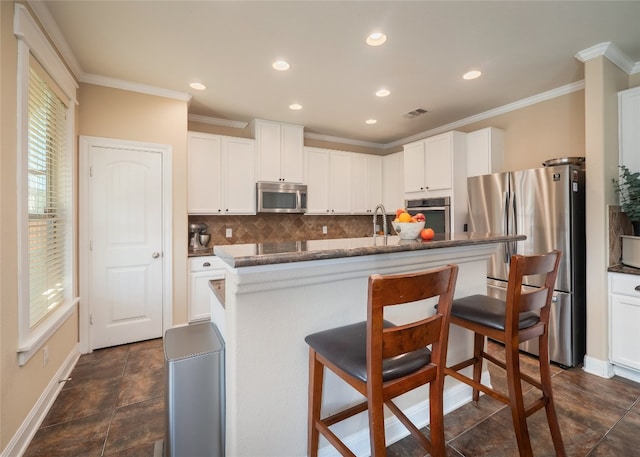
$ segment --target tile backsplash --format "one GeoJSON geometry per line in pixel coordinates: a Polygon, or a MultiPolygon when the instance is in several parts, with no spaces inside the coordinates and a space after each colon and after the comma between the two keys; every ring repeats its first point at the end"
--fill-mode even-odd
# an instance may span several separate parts
{"type": "MultiPolygon", "coordinates": [[[[354,216],[348,215],[340,216],[336,215],[318,216],[294,214],[260,214],[253,216],[213,216],[191,215],[188,219],[189,223],[206,223],[209,227],[207,232],[212,235],[208,246],[249,243],[261,243],[306,240],[348,238],[371,236],[373,232],[373,215],[367,215],[354,216]],[[231,238],[226,237],[227,228],[232,230],[231,238]],[[328,234],[323,234],[323,229],[326,225],[328,234]]],[[[388,229],[392,230],[389,215],[388,220],[388,229]]],[[[382,220],[379,216],[378,223],[382,228],[382,220]]]]}

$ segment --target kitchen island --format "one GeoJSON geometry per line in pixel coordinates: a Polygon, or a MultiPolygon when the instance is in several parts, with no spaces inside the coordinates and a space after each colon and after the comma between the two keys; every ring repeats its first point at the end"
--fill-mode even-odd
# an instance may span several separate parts
{"type": "MultiPolygon", "coordinates": [[[[397,236],[305,241],[285,243],[215,246],[214,253],[227,264],[224,292],[224,313],[215,313],[214,323],[225,328],[226,363],[226,456],[306,456],[307,418],[308,348],[303,338],[310,333],[352,323],[366,319],[368,276],[375,273],[388,274],[420,271],[452,263],[460,266],[455,297],[486,292],[486,264],[498,243],[521,240],[526,237],[471,233],[440,234],[432,241],[400,240],[397,236]]],[[[368,428],[366,412],[333,427],[357,455],[369,453],[368,428]]],[[[326,397],[322,414],[330,413],[343,405],[359,403],[359,394],[328,372],[325,382],[326,397]]],[[[424,386],[401,397],[397,403],[419,427],[428,424],[428,394],[424,386]]],[[[451,330],[448,358],[451,364],[471,355],[472,336],[454,326],[451,330]]],[[[445,396],[445,411],[453,410],[471,400],[471,389],[447,377],[445,396]]],[[[431,304],[417,303],[402,311],[389,314],[388,318],[398,324],[421,315],[435,313],[431,304]]],[[[387,439],[390,444],[409,433],[392,416],[387,419],[387,439]]],[[[321,439],[320,455],[338,455],[333,448],[321,439]]]]}

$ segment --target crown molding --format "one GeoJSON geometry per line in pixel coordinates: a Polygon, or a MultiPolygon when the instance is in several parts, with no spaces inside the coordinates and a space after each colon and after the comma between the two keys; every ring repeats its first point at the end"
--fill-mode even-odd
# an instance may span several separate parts
{"type": "Polygon", "coordinates": [[[29,0],[27,3],[39,21],[46,34],[53,43],[54,46],[61,55],[63,60],[77,80],[84,73],[80,65],[50,12],[44,1],[39,1],[29,0]]]}
{"type": "Polygon", "coordinates": [[[579,60],[583,63],[594,58],[602,56],[607,58],[625,72],[630,75],[640,71],[640,62],[634,62],[627,56],[616,46],[610,42],[604,42],[581,51],[576,54],[575,58],[579,60]]]}
{"type": "Polygon", "coordinates": [[[384,149],[387,149],[399,146],[462,127],[477,122],[488,119],[536,104],[545,101],[581,90],[585,87],[584,80],[573,83],[532,96],[497,108],[438,127],[437,128],[422,132],[400,140],[384,145],[384,149]]]}
{"type": "Polygon", "coordinates": [[[305,132],[304,135],[305,138],[336,143],[346,144],[383,150],[387,148],[385,144],[373,142],[364,141],[325,135],[317,134],[309,132],[305,132]]]}
{"type": "Polygon", "coordinates": [[[223,119],[206,116],[203,115],[189,114],[187,119],[190,121],[213,125],[243,129],[247,127],[249,123],[245,122],[223,119]]]}
{"type": "Polygon", "coordinates": [[[187,102],[190,102],[192,95],[185,92],[171,90],[162,88],[118,79],[104,76],[86,73],[83,73],[80,78],[80,81],[84,83],[99,85],[119,89],[151,95],[174,99],[187,102]]]}

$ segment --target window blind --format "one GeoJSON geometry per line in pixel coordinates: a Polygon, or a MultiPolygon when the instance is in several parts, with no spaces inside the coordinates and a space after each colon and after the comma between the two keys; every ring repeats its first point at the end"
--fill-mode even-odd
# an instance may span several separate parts
{"type": "Polygon", "coordinates": [[[30,328],[34,327],[59,305],[63,303],[65,296],[65,278],[68,262],[68,218],[66,212],[67,190],[70,184],[70,177],[66,160],[66,106],[57,94],[57,88],[51,86],[51,79],[42,74],[44,70],[32,61],[30,68],[28,98],[28,148],[27,166],[28,180],[29,280],[30,328]]]}

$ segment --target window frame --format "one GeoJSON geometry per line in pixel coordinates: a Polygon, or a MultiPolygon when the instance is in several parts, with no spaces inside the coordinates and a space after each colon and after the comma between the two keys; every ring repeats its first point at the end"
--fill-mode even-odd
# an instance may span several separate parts
{"type": "Polygon", "coordinates": [[[17,181],[18,289],[18,345],[17,349],[19,365],[24,365],[67,320],[76,311],[79,300],[77,282],[77,163],[74,152],[75,148],[75,112],[77,83],[24,5],[16,4],[14,16],[14,34],[18,40],[17,90],[17,181]],[[67,99],[65,132],[66,139],[65,152],[71,178],[68,219],[69,232],[65,260],[68,272],[65,276],[65,301],[33,328],[30,328],[29,275],[29,232],[28,189],[27,185],[28,175],[27,161],[28,155],[28,109],[30,58],[35,58],[57,85],[67,99]]]}

